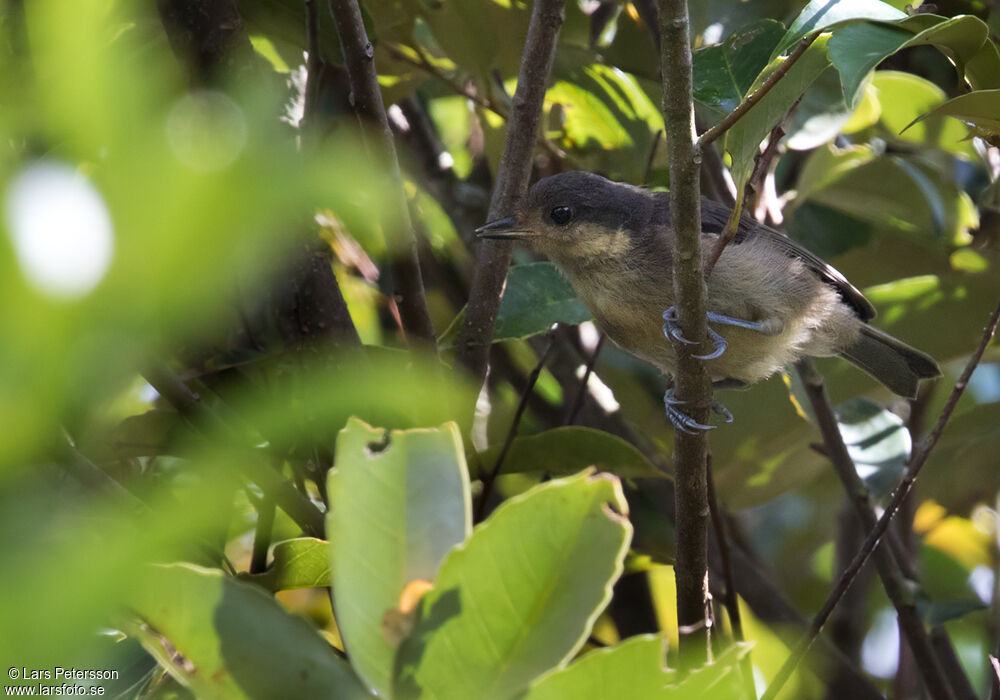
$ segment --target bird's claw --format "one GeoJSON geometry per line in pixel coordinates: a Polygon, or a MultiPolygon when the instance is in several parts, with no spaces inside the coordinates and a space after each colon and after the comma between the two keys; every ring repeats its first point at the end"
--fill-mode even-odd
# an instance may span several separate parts
{"type": "MultiPolygon", "coordinates": [[[[667,417],[676,428],[688,434],[695,434],[699,431],[715,430],[716,426],[706,425],[699,423],[676,407],[687,403],[676,397],[674,388],[668,388],[664,395],[664,401],[667,417]]],[[[713,401],[711,410],[722,417],[726,423],[732,423],[734,419],[732,414],[721,402],[713,401]]]]}
{"type": "MultiPolygon", "coordinates": [[[[695,345],[699,342],[690,340],[684,337],[680,328],[677,324],[678,320],[676,306],[672,306],[663,312],[662,316],[665,322],[663,326],[663,332],[666,337],[671,338],[688,345],[695,345]]],[[[713,352],[703,355],[693,355],[695,359],[708,360],[715,359],[721,356],[728,347],[728,342],[718,333],[709,327],[708,332],[713,344],[713,352]]],[[[715,320],[715,314],[707,313],[708,320],[715,320]]]]}
{"type": "Polygon", "coordinates": [[[677,324],[678,320],[676,306],[671,306],[663,312],[662,316],[665,322],[663,326],[663,334],[669,338],[672,338],[684,344],[693,345],[697,344],[697,341],[689,340],[683,336],[681,329],[677,324]]]}

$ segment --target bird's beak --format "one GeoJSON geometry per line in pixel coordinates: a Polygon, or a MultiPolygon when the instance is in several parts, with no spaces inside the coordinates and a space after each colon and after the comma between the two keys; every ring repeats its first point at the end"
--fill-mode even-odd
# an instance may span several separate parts
{"type": "Polygon", "coordinates": [[[523,226],[515,215],[490,222],[475,230],[478,237],[483,239],[514,240],[526,238],[532,236],[532,232],[525,230],[523,226]]]}

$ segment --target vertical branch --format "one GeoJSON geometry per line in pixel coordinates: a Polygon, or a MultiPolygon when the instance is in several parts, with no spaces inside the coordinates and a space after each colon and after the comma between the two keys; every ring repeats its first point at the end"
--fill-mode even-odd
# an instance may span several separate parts
{"type": "MultiPolygon", "coordinates": [[[[562,0],[536,0],[533,7],[508,124],[508,135],[498,168],[496,182],[489,209],[489,220],[509,215],[526,192],[531,170],[533,148],[540,121],[545,91],[554,57],[557,36],[564,17],[564,4],[562,0]]],[[[477,380],[485,375],[489,347],[513,244],[506,241],[486,241],[479,246],[465,320],[456,343],[456,363],[468,369],[477,380]]]]}
{"type": "MultiPolygon", "coordinates": [[[[695,142],[692,88],[692,59],[689,41],[687,0],[660,0],[661,68],[663,79],[663,108],[668,149],[670,177],[670,205],[674,242],[673,271],[675,298],[679,326],[687,338],[704,340],[707,336],[704,278],[702,274],[699,172],[701,157],[695,142]]],[[[676,524],[677,550],[675,569],[682,668],[700,666],[708,657],[707,596],[707,498],[706,465],[707,441],[703,432],[692,434],[677,430],[675,441],[676,524]]],[[[698,347],[675,343],[677,357],[676,396],[685,403],[686,412],[698,423],[706,424],[711,402],[711,387],[708,375],[701,361],[692,356],[698,347]]]]}
{"type": "Polygon", "coordinates": [[[390,241],[393,250],[391,265],[398,303],[406,332],[433,347],[435,338],[427,308],[414,231],[405,195],[392,132],[389,125],[377,79],[373,58],[374,48],[368,39],[357,0],[330,0],[330,10],[334,19],[351,87],[351,99],[356,113],[361,121],[376,125],[378,141],[375,149],[388,159],[395,182],[394,205],[401,230],[395,232],[390,241]]]}

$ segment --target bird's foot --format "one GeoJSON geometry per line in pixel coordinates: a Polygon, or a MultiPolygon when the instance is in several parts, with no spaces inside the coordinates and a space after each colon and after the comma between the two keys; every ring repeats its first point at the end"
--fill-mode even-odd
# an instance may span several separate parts
{"type": "MultiPolygon", "coordinates": [[[[671,306],[662,315],[665,322],[663,326],[663,333],[668,339],[672,338],[685,344],[693,345],[698,343],[684,337],[680,328],[677,324],[677,312],[675,306],[671,306]]],[[[709,327],[708,332],[714,347],[713,352],[703,355],[693,355],[696,359],[709,360],[717,358],[725,352],[729,343],[719,334],[709,327]]],[[[709,320],[717,314],[707,313],[709,320]]]]}
{"type": "MultiPolygon", "coordinates": [[[[715,430],[715,426],[701,424],[676,407],[687,403],[675,397],[675,389],[671,387],[664,393],[664,401],[667,417],[676,428],[688,434],[695,434],[699,431],[715,430]]],[[[733,415],[721,402],[713,401],[711,410],[722,417],[727,424],[733,422],[733,415]]]]}

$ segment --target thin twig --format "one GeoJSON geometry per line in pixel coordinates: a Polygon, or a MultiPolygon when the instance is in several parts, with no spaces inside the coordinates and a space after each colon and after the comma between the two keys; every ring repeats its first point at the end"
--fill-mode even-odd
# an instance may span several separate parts
{"type": "Polygon", "coordinates": [[[376,150],[388,160],[394,182],[393,203],[399,228],[393,232],[393,252],[391,265],[394,284],[398,287],[397,300],[405,330],[413,337],[421,340],[427,348],[436,350],[434,332],[427,309],[422,276],[419,264],[415,235],[405,194],[393,137],[385,110],[373,60],[374,50],[367,36],[358,0],[330,0],[330,10],[335,23],[351,87],[352,104],[359,118],[377,127],[377,139],[376,150]]]}
{"type": "Polygon", "coordinates": [[[587,393],[589,380],[592,374],[606,337],[605,333],[601,332],[594,349],[588,361],[577,392],[562,425],[572,425],[575,421],[583,405],[585,397],[587,393]]]}
{"type": "Polygon", "coordinates": [[[311,127],[317,118],[318,99],[320,90],[320,74],[322,63],[319,52],[318,21],[316,4],[318,0],[304,0],[306,16],[307,61],[306,66],[307,71],[304,98],[303,123],[311,127]]]}
{"type": "Polygon", "coordinates": [[[654,136],[652,144],[648,155],[643,177],[642,184],[648,184],[651,177],[652,169],[656,154],[663,135],[663,130],[658,130],[654,136]]]}
{"type": "MultiPolygon", "coordinates": [[[[688,338],[707,341],[707,322],[705,302],[705,281],[702,273],[699,169],[700,158],[694,136],[693,84],[687,0],[659,0],[661,44],[660,65],[663,79],[662,106],[669,157],[671,226],[675,236],[673,262],[674,296],[680,330],[688,338]]],[[[706,471],[707,440],[704,431],[687,432],[677,429],[675,433],[674,460],[675,464],[676,548],[675,573],[677,588],[677,609],[680,634],[680,667],[682,671],[698,667],[707,661],[709,650],[709,629],[706,623],[708,558],[707,553],[708,513],[706,471]]],[[[685,412],[698,423],[707,424],[711,400],[711,384],[703,362],[692,355],[704,351],[697,345],[678,343],[673,344],[677,355],[676,395],[685,405],[685,412]]]]}
{"type": "MultiPolygon", "coordinates": [[[[875,562],[886,593],[896,610],[900,626],[913,654],[931,697],[942,700],[954,698],[953,690],[917,610],[913,596],[909,593],[898,563],[902,556],[902,551],[892,551],[887,543],[874,551],[875,562]]],[[[840,432],[836,417],[825,388],[824,379],[810,360],[802,360],[796,365],[815,415],[829,458],[842,482],[856,513],[866,530],[870,530],[878,523],[870,495],[860,478],[840,432]]]]}
{"type": "Polygon", "coordinates": [[[483,488],[476,508],[474,521],[479,522],[483,519],[496,478],[499,474],[517,433],[517,429],[527,407],[529,397],[533,390],[539,376],[550,356],[555,343],[554,332],[549,334],[548,344],[528,378],[526,385],[520,399],[510,426],[499,454],[490,472],[482,478],[483,488]]]}
{"type": "MultiPolygon", "coordinates": [[[[706,465],[708,499],[712,523],[721,563],[725,589],[725,604],[735,642],[744,642],[738,594],[736,590],[731,561],[729,543],[724,520],[717,499],[714,484],[711,455],[709,453],[706,465]]],[[[755,700],[756,695],[751,658],[748,652],[740,661],[740,670],[745,692],[749,700],[755,700]]]]}
{"type": "MultiPolygon", "coordinates": [[[[489,219],[510,215],[526,192],[531,172],[532,156],[542,112],[546,87],[554,58],[557,37],[564,18],[564,0],[537,0],[533,5],[508,126],[508,135],[498,167],[495,187],[489,209],[489,219]]],[[[456,342],[455,364],[466,368],[475,380],[480,380],[485,376],[489,346],[512,248],[511,242],[491,241],[479,246],[465,319],[456,342]]]]}
{"type": "Polygon", "coordinates": [[[270,498],[266,497],[259,499],[251,496],[251,501],[256,509],[257,514],[249,573],[254,574],[263,573],[267,567],[267,557],[272,535],[272,531],[275,515],[275,504],[270,498]]]}
{"type": "Polygon", "coordinates": [[[819,32],[813,32],[800,40],[796,48],[788,57],[771,75],[766,78],[759,88],[745,98],[738,107],[720,122],[709,129],[699,137],[697,143],[698,147],[704,147],[715,140],[729,129],[752,108],[766,96],[779,80],[787,74],[792,67],[807,50],[819,35],[819,32]]]}
{"type": "Polygon", "coordinates": [[[920,471],[933,450],[965,389],[972,374],[986,350],[1000,320],[1000,304],[999,302],[988,323],[981,340],[955,385],[934,427],[929,434],[920,441],[912,452],[905,477],[895,491],[891,500],[849,567],[842,574],[823,607],[813,620],[807,633],[783,665],[765,693],[763,700],[773,700],[816,638],[832,611],[869,558],[904,500],[913,486],[920,471]]]}

